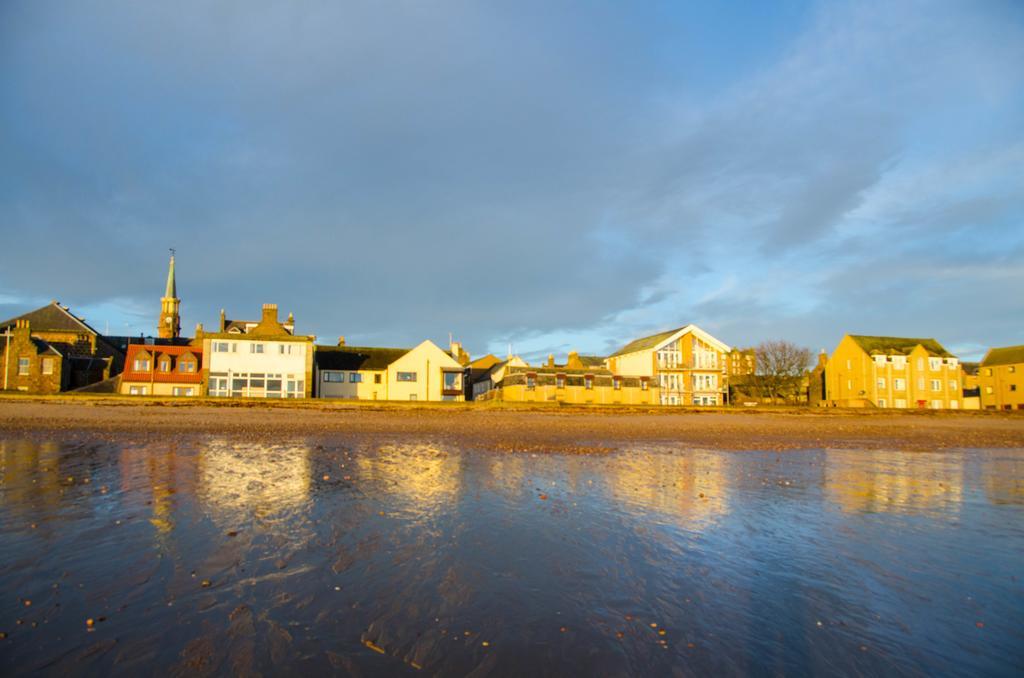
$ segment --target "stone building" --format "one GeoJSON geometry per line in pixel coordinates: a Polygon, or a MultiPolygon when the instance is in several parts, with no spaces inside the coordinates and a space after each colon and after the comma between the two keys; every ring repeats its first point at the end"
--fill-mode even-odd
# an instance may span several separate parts
{"type": "Polygon", "coordinates": [[[53,301],[48,305],[0,323],[0,367],[3,371],[2,389],[32,393],[54,393],[83,387],[103,380],[120,372],[125,357],[118,348],[86,323],[83,319],[71,313],[67,307],[53,301]]]}

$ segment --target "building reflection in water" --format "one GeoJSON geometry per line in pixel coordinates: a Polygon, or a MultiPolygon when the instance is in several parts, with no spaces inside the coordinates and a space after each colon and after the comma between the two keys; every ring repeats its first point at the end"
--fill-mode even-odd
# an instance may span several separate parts
{"type": "Polygon", "coordinates": [[[1024,460],[1016,459],[987,459],[982,465],[982,475],[985,480],[985,489],[987,497],[993,504],[1006,505],[1019,505],[1024,504],[1024,460]]]}
{"type": "Polygon", "coordinates": [[[402,506],[426,513],[433,513],[446,507],[457,500],[462,483],[462,465],[460,455],[450,453],[432,444],[410,444],[406,445],[386,445],[359,455],[354,463],[361,483],[366,483],[377,489],[393,501],[396,508],[402,506]]]}
{"type": "Polygon", "coordinates": [[[13,515],[22,514],[32,521],[61,504],[62,481],[65,477],[61,467],[61,448],[57,443],[22,440],[14,441],[0,440],[0,500],[13,515]]]}
{"type": "Polygon", "coordinates": [[[964,494],[964,459],[962,454],[912,454],[887,451],[851,450],[831,450],[826,457],[825,484],[825,497],[846,512],[882,513],[889,512],[913,512],[943,509],[959,510],[964,494]]]}
{"type": "Polygon", "coordinates": [[[150,522],[160,534],[166,534],[174,529],[174,497],[179,491],[190,492],[194,486],[194,476],[189,458],[180,456],[177,444],[160,443],[122,449],[117,463],[120,472],[121,490],[127,500],[147,504],[151,510],[150,522]]]}
{"type": "Polygon", "coordinates": [[[223,440],[214,440],[200,445],[196,465],[196,497],[214,520],[230,523],[250,517],[266,518],[306,506],[310,498],[312,470],[309,447],[305,445],[268,445],[257,443],[233,443],[223,440]]]}
{"type": "Polygon", "coordinates": [[[684,529],[702,530],[729,511],[728,455],[697,450],[684,453],[655,453],[649,449],[624,452],[608,459],[604,477],[613,500],[645,511],[662,514],[684,529]]]}

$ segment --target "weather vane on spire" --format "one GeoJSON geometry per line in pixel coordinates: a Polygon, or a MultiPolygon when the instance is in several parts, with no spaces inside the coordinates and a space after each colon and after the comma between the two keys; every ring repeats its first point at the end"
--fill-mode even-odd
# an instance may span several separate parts
{"type": "Polygon", "coordinates": [[[175,248],[171,247],[173,248],[169,248],[169,250],[171,254],[172,258],[174,256],[176,252],[175,248]]]}

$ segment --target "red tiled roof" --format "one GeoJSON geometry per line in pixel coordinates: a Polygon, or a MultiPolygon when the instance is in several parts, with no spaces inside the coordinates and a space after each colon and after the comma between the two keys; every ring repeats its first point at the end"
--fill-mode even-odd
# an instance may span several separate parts
{"type": "Polygon", "coordinates": [[[191,384],[202,384],[202,348],[194,346],[151,345],[141,344],[130,344],[126,353],[125,368],[122,374],[122,382],[186,383],[191,384]],[[163,372],[156,369],[156,360],[162,354],[177,357],[186,354],[191,354],[197,359],[196,372],[179,372],[175,363],[170,372],[163,372]],[[143,352],[153,354],[152,371],[136,371],[132,369],[135,356],[143,352]]]}

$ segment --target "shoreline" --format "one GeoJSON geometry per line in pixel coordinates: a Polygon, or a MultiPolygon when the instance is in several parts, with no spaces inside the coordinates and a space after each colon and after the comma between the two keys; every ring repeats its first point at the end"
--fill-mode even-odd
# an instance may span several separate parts
{"type": "Polygon", "coordinates": [[[384,402],[290,401],[136,399],[74,396],[0,396],[0,438],[45,436],[67,438],[114,434],[125,441],[173,435],[225,435],[262,442],[277,442],[287,437],[319,437],[349,443],[396,441],[415,439],[516,452],[602,453],[645,444],[670,445],[729,450],[775,450],[832,448],[926,450],[969,448],[1024,448],[1024,416],[1015,413],[983,412],[840,410],[801,407],[756,409],[724,408],[689,409],[564,406],[542,403],[523,406],[500,404],[413,404],[384,402]]]}

